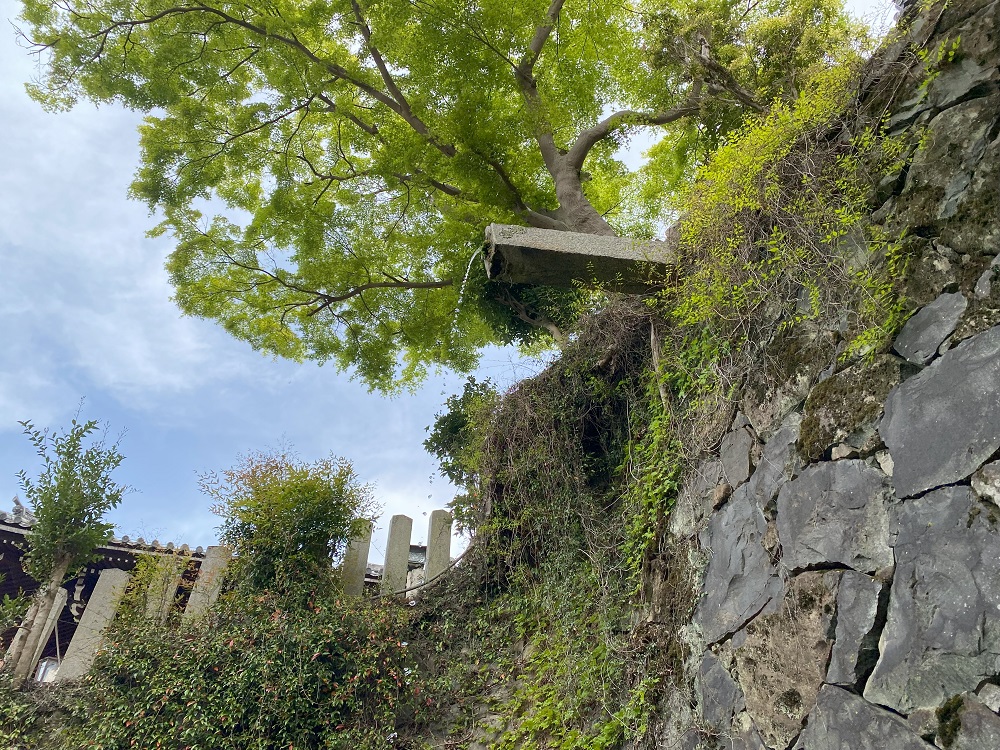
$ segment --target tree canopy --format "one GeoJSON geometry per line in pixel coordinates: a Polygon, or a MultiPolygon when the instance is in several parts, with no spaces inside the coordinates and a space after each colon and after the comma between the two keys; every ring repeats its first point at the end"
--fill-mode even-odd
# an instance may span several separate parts
{"type": "Polygon", "coordinates": [[[25,35],[46,64],[31,93],[49,108],[68,107],[81,97],[116,102],[149,113],[141,130],[142,157],[131,192],[163,218],[153,233],[171,233],[177,242],[167,265],[183,311],[217,320],[233,335],[277,356],[331,360],[384,390],[419,379],[429,364],[469,369],[485,343],[522,337],[537,327],[555,331],[560,311],[577,304],[579,295],[538,295],[488,282],[475,257],[485,225],[495,222],[604,234],[650,235],[664,214],[663,192],[690,174],[692,165],[749,114],[764,111],[775,96],[793,96],[809,72],[855,50],[859,34],[836,0],[529,0],[264,0],[252,3],[215,0],[24,0],[25,35]],[[644,174],[632,174],[615,154],[631,135],[641,129],[664,128],[664,140],[644,174]]]}

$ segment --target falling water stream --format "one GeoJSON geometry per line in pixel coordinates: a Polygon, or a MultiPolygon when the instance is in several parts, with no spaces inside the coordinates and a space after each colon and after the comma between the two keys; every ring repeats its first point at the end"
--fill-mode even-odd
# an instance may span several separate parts
{"type": "Polygon", "coordinates": [[[460,286],[458,298],[452,320],[450,329],[454,331],[456,327],[459,313],[465,290],[471,271],[473,264],[478,256],[482,254],[482,247],[478,247],[474,252],[470,259],[464,276],[460,286]]]}

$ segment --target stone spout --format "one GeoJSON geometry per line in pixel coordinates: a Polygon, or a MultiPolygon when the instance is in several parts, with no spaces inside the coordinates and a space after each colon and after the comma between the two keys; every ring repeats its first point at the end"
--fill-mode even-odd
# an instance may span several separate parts
{"type": "Polygon", "coordinates": [[[675,244],[668,241],[649,241],[499,224],[490,224],[485,231],[484,260],[488,278],[509,283],[562,287],[597,284],[625,293],[643,293],[651,291],[669,278],[677,264],[675,244]]]}

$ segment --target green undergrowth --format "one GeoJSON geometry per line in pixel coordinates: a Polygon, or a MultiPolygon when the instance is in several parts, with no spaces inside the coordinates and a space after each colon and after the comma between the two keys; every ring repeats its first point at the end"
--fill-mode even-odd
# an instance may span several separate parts
{"type": "Polygon", "coordinates": [[[479,742],[500,750],[557,748],[563,750],[618,748],[623,740],[641,738],[648,732],[651,703],[647,698],[656,689],[655,678],[639,676],[635,670],[635,657],[656,658],[649,646],[637,640],[629,622],[628,592],[599,579],[593,566],[583,555],[564,553],[551,555],[534,576],[519,577],[502,593],[490,594],[482,591],[464,607],[456,606],[455,592],[441,591],[428,595],[414,644],[426,660],[427,687],[432,704],[438,708],[436,722],[418,729],[418,733],[440,737],[451,747],[462,748],[479,742]]]}
{"type": "Polygon", "coordinates": [[[776,103],[767,115],[741,129],[707,161],[690,187],[678,197],[680,247],[688,270],[678,284],[660,295],[668,315],[681,326],[707,326],[734,346],[747,346],[775,327],[787,328],[803,321],[816,321],[837,331],[844,341],[843,358],[880,349],[902,323],[906,312],[899,290],[905,262],[899,237],[869,221],[881,178],[899,170],[906,146],[904,139],[886,137],[882,123],[861,117],[854,102],[858,69],[843,65],[818,76],[793,105],[776,103]]]}

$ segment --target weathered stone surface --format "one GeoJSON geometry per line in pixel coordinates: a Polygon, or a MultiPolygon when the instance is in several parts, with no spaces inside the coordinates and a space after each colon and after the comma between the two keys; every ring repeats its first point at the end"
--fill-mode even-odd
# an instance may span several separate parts
{"type": "Polygon", "coordinates": [[[941,294],[935,301],[924,307],[908,320],[894,342],[893,349],[909,361],[919,365],[925,365],[935,356],[940,345],[955,329],[968,304],[962,293],[941,294]]]}
{"type": "Polygon", "coordinates": [[[427,539],[427,548],[422,580],[429,582],[445,571],[451,563],[451,544],[453,517],[449,511],[439,509],[431,512],[429,519],[427,539]]]}
{"type": "Polygon", "coordinates": [[[737,630],[782,593],[782,583],[762,542],[767,529],[767,524],[762,512],[749,498],[748,491],[749,484],[743,484],[734,494],[726,506],[712,516],[708,526],[700,535],[701,547],[711,552],[703,586],[703,596],[694,612],[693,621],[700,628],[707,643],[715,643],[737,630]]]}
{"type": "Polygon", "coordinates": [[[745,637],[733,653],[739,683],[745,697],[746,709],[767,745],[780,748],[787,747],[800,730],[803,720],[813,707],[825,673],[831,645],[829,634],[834,608],[836,586],[839,572],[813,572],[797,576],[790,581],[779,610],[773,614],[763,614],[749,623],[744,630],[745,637]]]}
{"type": "Polygon", "coordinates": [[[904,720],[863,700],[850,692],[828,684],[820,690],[815,710],[810,715],[806,726],[792,750],[898,750],[929,750],[933,747],[911,731],[904,720]]]}
{"type": "Polygon", "coordinates": [[[711,726],[722,731],[730,731],[735,715],[745,708],[744,696],[739,686],[715,655],[709,651],[703,655],[699,670],[700,678],[702,717],[711,726]]]}
{"type": "Polygon", "coordinates": [[[947,288],[953,290],[958,283],[960,271],[960,257],[950,247],[923,237],[908,237],[902,241],[902,251],[912,258],[909,265],[910,270],[904,282],[904,291],[906,298],[916,309],[931,303],[947,288]]]}
{"type": "Polygon", "coordinates": [[[875,453],[875,460],[879,467],[887,477],[891,477],[893,475],[894,465],[891,455],[887,450],[882,450],[875,453]]]}
{"type": "Polygon", "coordinates": [[[649,241],[510,225],[491,224],[487,227],[484,260],[489,278],[514,283],[562,287],[570,287],[577,283],[603,282],[626,292],[643,292],[648,290],[652,282],[662,278],[676,263],[676,253],[669,242],[649,241]]]}
{"type": "Polygon", "coordinates": [[[676,504],[669,517],[670,532],[676,536],[689,537],[696,533],[703,521],[713,511],[715,490],[723,481],[723,468],[720,460],[713,459],[701,462],[687,477],[678,495],[676,504]]]}
{"type": "Polygon", "coordinates": [[[383,593],[401,593],[407,588],[407,580],[412,527],[412,519],[406,515],[396,514],[390,520],[389,529],[384,558],[384,564],[381,582],[381,589],[383,593]]]}
{"type": "Polygon", "coordinates": [[[783,485],[797,472],[802,463],[795,448],[801,422],[801,414],[793,413],[787,416],[782,425],[767,442],[764,446],[760,460],[748,484],[746,492],[753,503],[762,510],[768,510],[783,485]]]}
{"type": "Polygon", "coordinates": [[[97,584],[90,598],[59,668],[53,681],[64,682],[79,679],[88,671],[94,660],[107,630],[115,616],[120,601],[131,577],[130,573],[114,568],[106,568],[100,572],[97,584]]]}
{"type": "Polygon", "coordinates": [[[871,572],[892,564],[892,552],[889,546],[889,508],[891,492],[882,473],[860,460],[845,460],[834,462],[825,462],[807,468],[794,480],[784,485],[778,495],[777,528],[782,547],[782,565],[791,570],[800,570],[815,566],[842,565],[862,572],[871,572]]]}
{"type": "Polygon", "coordinates": [[[348,596],[359,596],[363,594],[364,588],[364,580],[368,562],[373,526],[370,521],[363,520],[359,522],[360,530],[349,542],[341,567],[341,577],[344,594],[348,596]]]}
{"type": "MultiPolygon", "coordinates": [[[[1000,712],[1000,686],[991,683],[987,683],[978,690],[977,696],[981,702],[994,712],[1000,712]]],[[[1000,747],[999,743],[996,747],[1000,747]]]]}
{"type": "Polygon", "coordinates": [[[964,342],[948,352],[921,372],[902,383],[889,394],[879,430],[893,458],[894,468],[892,479],[898,497],[903,498],[937,487],[956,482],[970,475],[1000,447],[1000,338],[1000,327],[995,327],[964,342]]]}
{"type": "Polygon", "coordinates": [[[985,465],[974,474],[971,481],[972,486],[979,496],[987,499],[996,504],[1000,504],[1000,461],[996,461],[985,465]]]}
{"type": "MultiPolygon", "coordinates": [[[[1000,111],[1000,96],[994,95],[959,103],[937,114],[929,123],[923,141],[927,145],[915,153],[898,206],[896,221],[906,226],[940,234],[943,242],[958,252],[978,252],[962,231],[955,231],[953,225],[965,223],[973,206],[979,205],[980,209],[995,205],[996,200],[980,193],[977,183],[977,169],[983,161],[991,144],[993,127],[1000,111]]],[[[974,233],[980,243],[996,238],[990,230],[974,233]]],[[[978,225],[986,217],[978,217],[978,225]]]]}
{"type": "Polygon", "coordinates": [[[199,569],[198,575],[183,613],[182,618],[185,622],[191,622],[203,616],[216,602],[221,592],[226,570],[232,557],[232,551],[226,545],[213,545],[208,547],[199,569]]]}
{"type": "Polygon", "coordinates": [[[990,518],[991,508],[982,504],[968,486],[944,488],[905,502],[897,510],[894,548],[896,563],[886,624],[880,640],[880,657],[863,693],[866,699],[905,714],[916,708],[937,706],[945,699],[960,692],[976,689],[982,681],[1000,675],[1000,518],[990,518]]]}
{"type": "Polygon", "coordinates": [[[813,388],[806,401],[799,442],[801,453],[810,460],[819,460],[834,443],[844,443],[866,452],[878,447],[872,440],[876,433],[876,423],[882,412],[884,400],[894,386],[902,380],[901,360],[884,354],[874,362],[861,362],[834,375],[813,388]]]}
{"type": "Polygon", "coordinates": [[[749,479],[752,470],[751,453],[755,445],[755,438],[747,428],[741,427],[727,434],[723,439],[720,449],[720,455],[726,480],[734,488],[745,482],[749,479]]]}
{"type": "Polygon", "coordinates": [[[990,265],[979,277],[974,288],[974,295],[976,299],[985,299],[991,296],[993,285],[997,280],[998,274],[1000,274],[1000,255],[996,255],[990,265]]]}
{"type": "Polygon", "coordinates": [[[860,686],[873,668],[878,657],[878,638],[877,617],[879,606],[879,599],[883,586],[879,581],[867,575],[853,571],[845,571],[841,577],[837,593],[835,637],[826,679],[829,683],[852,687],[860,686]]]}
{"type": "Polygon", "coordinates": [[[1000,717],[979,701],[975,696],[963,695],[962,707],[957,716],[959,722],[958,733],[948,750],[995,750],[1000,747],[1000,717]]]}

